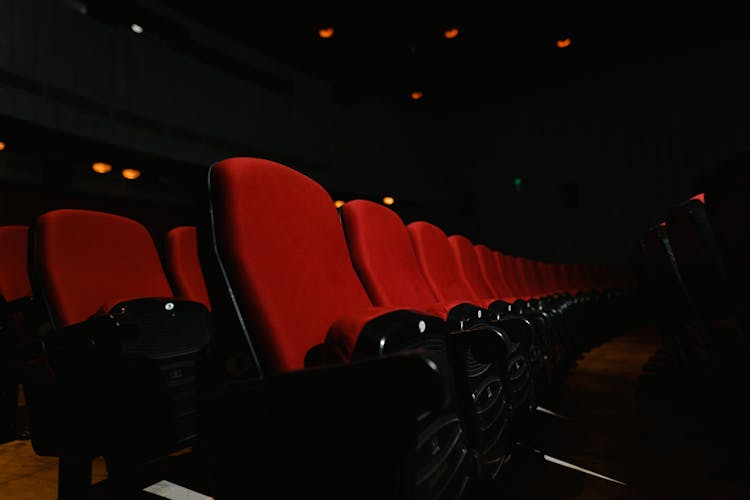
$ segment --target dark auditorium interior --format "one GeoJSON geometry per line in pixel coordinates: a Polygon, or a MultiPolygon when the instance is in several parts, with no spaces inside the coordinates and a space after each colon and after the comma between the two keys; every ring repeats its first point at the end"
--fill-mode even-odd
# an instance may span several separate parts
{"type": "Polygon", "coordinates": [[[750,186],[750,27],[742,9],[690,3],[659,10],[653,3],[565,4],[258,2],[171,0],[1,0],[0,5],[0,498],[18,500],[225,500],[283,498],[402,500],[670,500],[750,498],[750,417],[745,400],[750,321],[740,314],[750,280],[748,212],[750,186]]]}

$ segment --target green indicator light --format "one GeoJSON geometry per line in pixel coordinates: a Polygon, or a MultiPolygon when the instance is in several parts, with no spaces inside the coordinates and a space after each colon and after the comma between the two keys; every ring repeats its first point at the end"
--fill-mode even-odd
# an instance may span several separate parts
{"type": "Polygon", "coordinates": [[[513,182],[515,186],[520,186],[522,182],[522,180],[519,176],[519,178],[515,178],[513,182]]]}

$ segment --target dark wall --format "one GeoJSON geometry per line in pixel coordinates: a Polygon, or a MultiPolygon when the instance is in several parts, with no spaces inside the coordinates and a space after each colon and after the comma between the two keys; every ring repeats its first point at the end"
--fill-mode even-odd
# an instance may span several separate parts
{"type": "Polygon", "coordinates": [[[704,189],[704,181],[723,161],[750,144],[750,99],[748,95],[750,43],[746,41],[680,56],[670,60],[618,72],[497,107],[464,120],[474,125],[463,133],[465,155],[477,179],[473,193],[476,213],[507,221],[499,232],[486,222],[471,228],[477,239],[495,243],[511,252],[552,260],[568,259],[578,255],[586,261],[620,261],[627,258],[629,248],[648,226],[660,221],[671,206],[704,189]],[[513,187],[514,177],[523,177],[520,194],[513,187]]]}
{"type": "MultiPolygon", "coordinates": [[[[9,0],[0,22],[0,116],[69,135],[66,144],[82,144],[80,155],[59,153],[57,147],[38,144],[28,154],[44,153],[40,162],[10,159],[12,144],[0,173],[6,195],[24,186],[42,196],[52,196],[49,181],[66,201],[89,195],[131,200],[155,221],[171,220],[170,207],[192,207],[195,182],[212,162],[232,155],[258,155],[281,161],[313,177],[338,198],[395,196],[394,208],[406,222],[424,219],[504,251],[552,261],[623,262],[644,230],[660,218],[672,204],[691,195],[719,163],[749,142],[747,125],[749,76],[745,67],[750,51],[746,43],[734,44],[596,78],[465,115],[427,118],[372,101],[338,103],[327,85],[184,19],[176,19],[194,42],[229,57],[253,71],[243,75],[194,58],[154,36],[140,36],[73,12],[55,0],[9,0]],[[91,161],[100,161],[108,152],[118,166],[124,161],[144,168],[143,182],[127,185],[93,176],[86,170],[91,161]],[[268,78],[282,85],[268,85],[268,78]]],[[[58,203],[41,200],[29,213],[58,203]]]]}

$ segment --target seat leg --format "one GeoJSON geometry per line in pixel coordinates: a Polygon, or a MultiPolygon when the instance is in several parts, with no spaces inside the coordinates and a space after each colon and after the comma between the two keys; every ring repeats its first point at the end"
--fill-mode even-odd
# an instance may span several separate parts
{"type": "Polygon", "coordinates": [[[59,457],[58,464],[58,500],[79,500],[89,498],[92,474],[92,462],[91,457],[72,454],[65,454],[59,457]]]}

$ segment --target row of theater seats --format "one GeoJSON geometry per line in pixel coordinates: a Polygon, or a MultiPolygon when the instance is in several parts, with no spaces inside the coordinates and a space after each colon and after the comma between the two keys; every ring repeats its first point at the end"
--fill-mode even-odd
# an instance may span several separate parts
{"type": "Polygon", "coordinates": [[[664,349],[672,368],[687,380],[700,383],[694,387],[710,387],[709,393],[727,395],[727,391],[735,391],[745,379],[744,361],[747,357],[748,318],[744,313],[747,280],[750,276],[746,259],[750,239],[744,217],[750,178],[744,171],[746,161],[739,157],[729,161],[712,179],[705,191],[673,206],[663,220],[646,231],[641,242],[639,271],[643,297],[660,332],[664,349]]]}
{"type": "Polygon", "coordinates": [[[22,380],[32,443],[37,454],[60,457],[59,498],[86,498],[90,491],[91,458],[104,455],[113,489],[126,497],[150,478],[152,465],[187,449],[194,458],[183,481],[216,498],[244,498],[251,492],[274,491],[278,497],[299,493],[330,498],[466,499],[499,478],[520,443],[533,438],[534,413],[579,354],[624,323],[609,320],[631,309],[635,282],[624,269],[547,263],[508,255],[422,220],[405,224],[393,209],[365,200],[352,200],[337,210],[324,187],[292,168],[261,158],[231,158],[211,165],[203,220],[167,232],[161,256],[149,232],[141,223],[115,214],[61,208],[41,215],[32,226],[0,227],[1,259],[10,272],[0,278],[4,322],[6,403],[15,397],[13,386],[22,380]]]}

